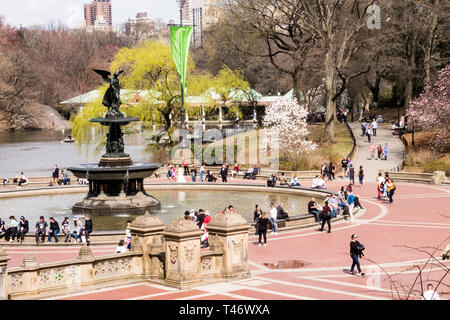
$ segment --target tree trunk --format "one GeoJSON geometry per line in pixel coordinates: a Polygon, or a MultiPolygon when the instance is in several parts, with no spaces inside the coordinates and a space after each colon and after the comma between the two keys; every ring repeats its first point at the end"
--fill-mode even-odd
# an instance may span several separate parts
{"type": "Polygon", "coordinates": [[[334,127],[336,108],[336,102],[333,98],[336,93],[336,89],[335,72],[331,57],[329,52],[327,52],[325,62],[325,69],[326,73],[325,76],[326,98],[326,115],[325,119],[324,140],[328,142],[335,142],[334,127]]]}
{"type": "Polygon", "coordinates": [[[408,45],[409,60],[409,64],[412,69],[408,74],[408,75],[405,86],[404,105],[405,108],[408,109],[411,101],[412,100],[413,86],[413,76],[416,69],[416,36],[415,34],[414,39],[410,40],[409,44],[408,45]]]}
{"type": "MultiPolygon", "coordinates": [[[[424,86],[427,85],[430,80],[430,71],[431,67],[430,65],[431,57],[433,46],[433,40],[438,23],[438,16],[436,12],[432,12],[432,20],[430,24],[428,34],[427,32],[427,37],[424,48],[424,70],[425,74],[424,81],[424,86]]],[[[435,8],[439,8],[439,0],[435,0],[435,8]]]]}

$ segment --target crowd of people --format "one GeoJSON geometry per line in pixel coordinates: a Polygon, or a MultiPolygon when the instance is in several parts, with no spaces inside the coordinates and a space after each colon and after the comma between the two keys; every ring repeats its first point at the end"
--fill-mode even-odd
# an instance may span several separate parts
{"type": "Polygon", "coordinates": [[[250,165],[247,171],[244,173],[241,172],[238,164],[236,163],[234,164],[234,168],[230,170],[230,165],[226,163],[223,164],[218,173],[218,176],[210,170],[206,168],[206,164],[204,163],[197,169],[196,165],[189,167],[189,161],[185,158],[184,158],[181,165],[175,165],[169,164],[166,176],[170,181],[175,181],[180,183],[187,182],[187,178],[185,178],[190,176],[191,180],[189,182],[216,182],[220,178],[222,182],[228,182],[229,173],[231,173],[232,180],[236,176],[243,175],[243,179],[255,179],[259,172],[258,165],[250,165]]]}
{"type": "MultiPolygon", "coordinates": [[[[71,228],[69,217],[65,217],[60,226],[54,217],[50,217],[47,222],[43,216],[41,216],[35,225],[35,240],[37,245],[45,242],[45,238],[47,237],[47,242],[52,242],[53,237],[56,243],[60,243],[60,236],[64,236],[64,242],[69,243],[73,237],[75,243],[79,242],[82,243],[90,244],[89,236],[92,232],[93,228],[93,223],[88,214],[84,214],[84,227],[78,216],[73,216],[73,225],[71,228]]],[[[25,236],[30,230],[30,223],[23,215],[18,222],[15,216],[10,216],[8,224],[0,218],[0,239],[4,237],[7,242],[12,243],[17,242],[21,244],[24,242],[25,236]]]]}

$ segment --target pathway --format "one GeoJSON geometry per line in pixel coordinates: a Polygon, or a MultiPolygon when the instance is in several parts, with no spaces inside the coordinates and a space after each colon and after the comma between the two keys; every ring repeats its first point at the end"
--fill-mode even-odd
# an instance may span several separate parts
{"type": "Polygon", "coordinates": [[[358,181],[357,174],[360,165],[362,165],[365,173],[364,181],[375,181],[379,170],[391,171],[403,163],[403,145],[397,136],[392,135],[391,130],[386,128],[382,125],[379,125],[376,136],[371,139],[376,148],[380,143],[383,147],[387,142],[389,147],[388,159],[387,161],[381,160],[377,160],[377,152],[375,152],[375,157],[372,161],[370,158],[368,149],[370,144],[367,139],[367,136],[361,137],[361,126],[360,122],[349,122],[349,125],[353,132],[356,140],[357,152],[354,160],[355,168],[355,182],[358,181]]]}
{"type": "MultiPolygon", "coordinates": [[[[55,297],[51,299],[104,299],[169,300],[173,299],[190,300],[238,299],[242,300],[261,299],[287,300],[320,299],[362,299],[366,300],[379,299],[405,298],[408,293],[399,287],[399,293],[391,290],[391,284],[385,274],[387,272],[396,280],[407,286],[412,284],[417,274],[417,269],[412,266],[423,266],[429,255],[406,247],[418,248],[445,247],[449,242],[450,222],[442,208],[450,207],[450,188],[442,186],[430,186],[414,184],[398,183],[393,204],[387,205],[385,201],[376,200],[376,182],[367,182],[363,187],[355,186],[366,212],[351,223],[345,222],[333,223],[331,234],[318,232],[317,227],[285,232],[280,232],[277,236],[269,235],[267,247],[259,247],[255,244],[257,240],[253,235],[249,237],[249,265],[251,272],[251,279],[201,286],[194,289],[178,290],[146,282],[130,283],[123,286],[115,286],[55,297]],[[349,275],[348,271],[351,262],[348,252],[349,240],[352,233],[357,234],[366,247],[365,256],[361,261],[363,269],[367,274],[365,278],[349,275]],[[269,269],[265,264],[297,259],[305,263],[303,267],[292,269],[269,269]]],[[[76,254],[76,249],[60,248],[57,253],[50,253],[47,248],[4,248],[12,257],[12,267],[18,265],[25,252],[34,251],[40,263],[72,259],[76,254]]],[[[438,258],[442,252],[438,250],[434,255],[444,264],[435,263],[425,268],[423,278],[428,282],[439,279],[444,275],[445,269],[450,267],[450,260],[442,261],[438,258]]],[[[96,255],[109,254],[113,248],[99,247],[94,250],[96,255]]],[[[338,180],[328,184],[332,190],[338,190],[343,181],[338,180]]],[[[450,274],[443,280],[444,284],[449,285],[450,274]]],[[[450,294],[441,294],[442,298],[449,299],[450,294]]],[[[420,290],[418,282],[414,289],[420,290]]],[[[412,297],[417,298],[417,290],[412,297]]]]}

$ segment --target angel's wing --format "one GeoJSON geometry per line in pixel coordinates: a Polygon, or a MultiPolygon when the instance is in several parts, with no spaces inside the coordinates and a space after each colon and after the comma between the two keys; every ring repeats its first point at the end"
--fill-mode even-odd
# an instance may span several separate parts
{"type": "Polygon", "coordinates": [[[102,77],[105,81],[108,80],[109,80],[109,76],[112,74],[108,71],[104,70],[93,69],[93,71],[102,76],[102,77]]]}
{"type": "Polygon", "coordinates": [[[116,78],[125,71],[123,70],[118,70],[114,75],[115,79],[116,78]]]}

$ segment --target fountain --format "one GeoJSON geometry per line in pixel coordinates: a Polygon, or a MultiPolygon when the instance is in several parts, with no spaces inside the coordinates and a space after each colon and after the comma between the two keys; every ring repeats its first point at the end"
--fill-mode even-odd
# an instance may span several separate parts
{"type": "Polygon", "coordinates": [[[101,215],[128,214],[139,214],[159,208],[161,204],[157,199],[146,193],[144,186],[144,179],[152,175],[161,165],[153,163],[134,163],[129,155],[124,152],[123,133],[121,127],[140,120],[133,117],[126,117],[119,109],[121,105],[120,94],[120,87],[118,76],[124,71],[118,71],[110,78],[110,72],[102,70],[94,70],[110,85],[103,98],[103,105],[109,108],[104,117],[91,119],[90,122],[97,123],[110,128],[107,135],[106,152],[101,158],[98,164],[84,164],[77,167],[67,168],[78,178],[89,180],[89,192],[84,200],[75,204],[71,210],[78,214],[85,213],[101,215]]]}

